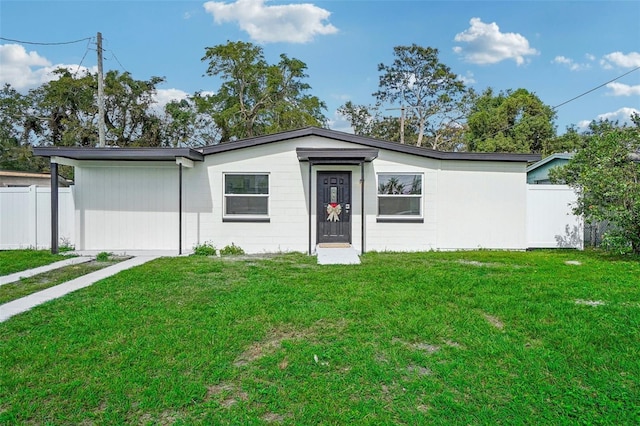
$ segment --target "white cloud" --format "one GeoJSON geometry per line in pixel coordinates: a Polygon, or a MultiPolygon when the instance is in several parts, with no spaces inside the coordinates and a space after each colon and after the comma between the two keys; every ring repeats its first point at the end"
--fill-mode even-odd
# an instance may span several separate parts
{"type": "Polygon", "coordinates": [[[606,85],[607,88],[611,89],[610,95],[615,96],[625,96],[640,95],[640,85],[636,85],[634,86],[628,85],[621,83],[613,82],[606,85]]]}
{"type": "Polygon", "coordinates": [[[49,60],[41,56],[35,51],[27,52],[23,46],[18,44],[8,44],[4,45],[0,45],[0,85],[8,83],[15,89],[19,91],[27,90],[56,79],[58,77],[53,73],[56,69],[63,68],[67,68],[73,73],[97,72],[97,67],[89,68],[77,65],[61,64],[53,65],[49,60]]]}
{"type": "Polygon", "coordinates": [[[640,66],[640,53],[636,52],[631,52],[627,54],[618,51],[606,55],[601,59],[600,63],[604,69],[610,69],[616,66],[622,68],[632,68],[640,66]]]}
{"type": "Polygon", "coordinates": [[[170,89],[158,89],[153,97],[154,102],[162,108],[164,108],[165,105],[174,100],[179,100],[186,99],[189,95],[188,93],[179,89],[172,88],[170,89]]]}
{"type": "MultiPolygon", "coordinates": [[[[640,110],[635,108],[627,107],[623,107],[615,111],[600,114],[594,119],[599,120],[604,120],[617,121],[621,124],[627,123],[627,124],[631,123],[631,114],[640,114],[640,110]]],[[[592,121],[590,120],[583,120],[578,123],[578,129],[586,129],[592,121]]]]}
{"type": "Polygon", "coordinates": [[[566,66],[572,71],[578,71],[588,69],[592,66],[587,63],[576,63],[573,59],[563,56],[556,56],[552,62],[566,66]]]}
{"type": "Polygon", "coordinates": [[[303,43],[309,42],[317,35],[334,34],[339,30],[331,24],[326,22],[331,14],[329,11],[307,3],[269,6],[265,5],[265,0],[238,0],[233,3],[228,3],[211,1],[204,3],[205,11],[213,15],[214,21],[218,24],[229,22],[236,22],[242,30],[247,32],[252,39],[261,43],[280,42],[303,43]]]}
{"type": "Polygon", "coordinates": [[[472,18],[470,21],[470,27],[464,31],[456,35],[454,39],[457,42],[461,42],[466,43],[466,46],[455,46],[453,50],[457,53],[462,55],[466,61],[477,64],[491,64],[512,58],[519,65],[524,64],[526,56],[535,55],[539,53],[536,49],[530,47],[528,40],[523,36],[517,33],[501,33],[499,27],[495,22],[488,24],[482,22],[480,18],[472,18]]]}
{"type": "Polygon", "coordinates": [[[477,83],[476,82],[473,72],[467,71],[465,75],[458,75],[458,79],[464,83],[465,85],[469,85],[477,83]]]}

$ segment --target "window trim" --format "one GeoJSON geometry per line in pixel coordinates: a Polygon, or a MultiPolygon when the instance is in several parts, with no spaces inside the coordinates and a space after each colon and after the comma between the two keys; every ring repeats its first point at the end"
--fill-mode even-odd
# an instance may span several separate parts
{"type": "Polygon", "coordinates": [[[376,223],[424,223],[424,189],[425,183],[424,176],[425,176],[424,172],[378,172],[376,175],[376,223]],[[421,181],[420,194],[379,194],[380,176],[397,176],[399,175],[412,175],[421,177],[421,181]],[[419,198],[420,213],[417,215],[383,215],[379,214],[380,208],[380,198],[394,198],[392,197],[413,198],[419,198]]]}
{"type": "Polygon", "coordinates": [[[270,172],[223,172],[222,185],[222,221],[225,222],[270,222],[270,215],[271,183],[270,172]],[[226,176],[267,176],[267,194],[226,194],[226,176]],[[267,214],[227,214],[227,197],[252,197],[267,198],[267,214]]]}

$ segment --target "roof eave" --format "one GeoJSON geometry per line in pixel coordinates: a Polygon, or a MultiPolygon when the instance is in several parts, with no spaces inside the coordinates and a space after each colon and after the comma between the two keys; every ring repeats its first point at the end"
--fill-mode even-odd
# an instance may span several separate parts
{"type": "Polygon", "coordinates": [[[58,157],[81,161],[90,161],[94,160],[103,161],[174,161],[178,158],[186,158],[193,161],[203,161],[204,158],[202,153],[191,148],[87,148],[65,147],[34,147],[34,155],[45,157],[58,157]]]}

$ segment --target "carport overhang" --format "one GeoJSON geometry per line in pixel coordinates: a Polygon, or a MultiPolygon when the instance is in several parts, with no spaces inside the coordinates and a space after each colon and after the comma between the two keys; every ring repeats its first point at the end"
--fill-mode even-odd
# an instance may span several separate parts
{"type": "Polygon", "coordinates": [[[59,252],[58,237],[59,230],[58,211],[58,164],[76,167],[84,161],[160,161],[175,162],[178,166],[178,252],[182,255],[182,222],[183,200],[183,167],[193,168],[196,161],[203,161],[204,157],[201,152],[190,148],[87,148],[65,147],[34,147],[34,155],[49,158],[51,171],[51,252],[55,254],[59,252]]]}

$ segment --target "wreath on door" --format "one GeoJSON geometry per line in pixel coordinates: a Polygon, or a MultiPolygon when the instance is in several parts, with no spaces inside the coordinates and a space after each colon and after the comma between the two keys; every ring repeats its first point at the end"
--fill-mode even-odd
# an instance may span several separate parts
{"type": "Polygon", "coordinates": [[[340,204],[334,203],[329,203],[327,206],[327,221],[330,221],[335,222],[339,221],[339,216],[342,210],[342,208],[340,204]]]}

